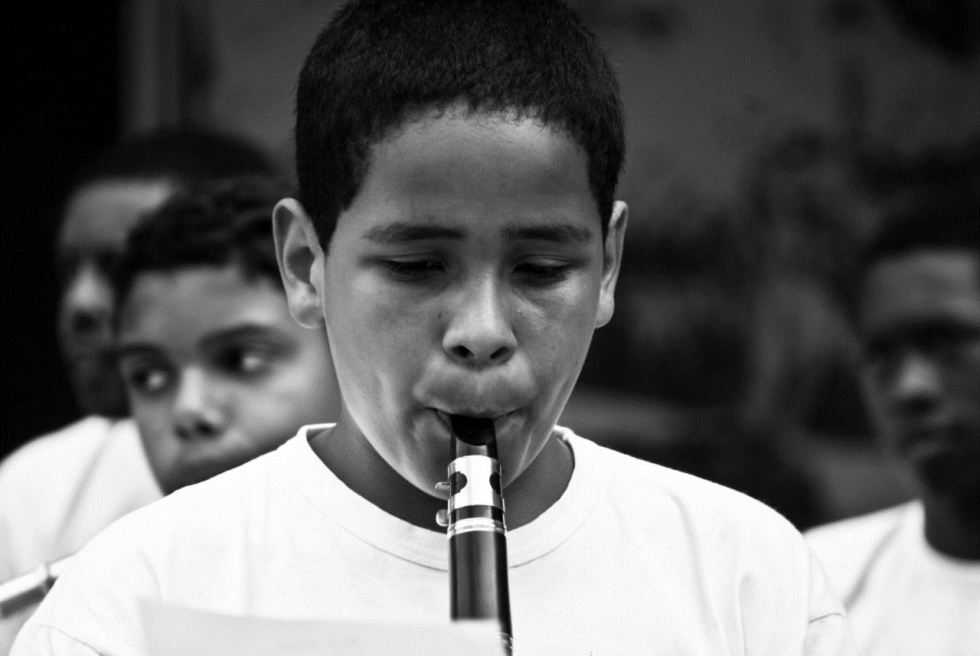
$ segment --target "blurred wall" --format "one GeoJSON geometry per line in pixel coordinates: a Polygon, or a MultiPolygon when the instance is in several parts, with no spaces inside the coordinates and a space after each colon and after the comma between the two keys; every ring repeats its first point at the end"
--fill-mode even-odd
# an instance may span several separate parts
{"type": "Polygon", "coordinates": [[[42,3],[21,3],[3,23],[4,101],[3,136],[0,142],[2,222],[0,288],[2,292],[2,335],[0,349],[0,458],[29,437],[60,427],[78,416],[56,343],[55,322],[58,287],[53,248],[61,206],[78,167],[117,134],[120,126],[118,65],[120,50],[117,2],[61,4],[56,10],[42,3]]]}

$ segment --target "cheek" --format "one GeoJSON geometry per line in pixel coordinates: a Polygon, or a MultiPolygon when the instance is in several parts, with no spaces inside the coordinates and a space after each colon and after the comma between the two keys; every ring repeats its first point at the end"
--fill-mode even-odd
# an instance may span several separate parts
{"type": "Polygon", "coordinates": [[[421,356],[429,350],[436,336],[432,323],[438,311],[419,304],[385,303],[372,299],[369,292],[358,307],[338,310],[346,314],[338,321],[328,322],[329,339],[339,380],[347,401],[352,401],[355,393],[359,396],[371,397],[390,387],[394,381],[403,377],[418,377],[421,356]]]}
{"type": "Polygon", "coordinates": [[[143,446],[152,469],[158,478],[166,478],[165,473],[171,471],[180,457],[182,449],[182,444],[172,429],[171,415],[166,404],[151,404],[144,401],[132,403],[132,409],[133,417],[137,424],[143,446]]]}
{"type": "Polygon", "coordinates": [[[875,376],[867,371],[860,373],[860,386],[864,405],[876,421],[881,422],[885,420],[885,415],[883,403],[885,391],[883,383],[875,376]]]}
{"type": "Polygon", "coordinates": [[[950,389],[950,394],[954,396],[962,411],[970,414],[976,422],[980,424],[980,405],[977,401],[980,397],[980,347],[971,357],[964,359],[962,368],[958,375],[950,376],[948,380],[948,385],[950,389]]]}
{"type": "Polygon", "coordinates": [[[265,448],[275,446],[293,436],[300,427],[307,424],[327,422],[332,400],[331,395],[333,389],[328,362],[320,357],[300,361],[265,385],[240,391],[236,396],[233,414],[237,430],[228,432],[242,434],[245,448],[252,447],[265,448]]]}
{"type": "Polygon", "coordinates": [[[563,371],[580,366],[583,362],[594,332],[598,295],[582,293],[577,295],[572,295],[561,302],[522,313],[523,332],[533,340],[525,344],[534,350],[542,360],[539,365],[554,372],[563,371]]]}

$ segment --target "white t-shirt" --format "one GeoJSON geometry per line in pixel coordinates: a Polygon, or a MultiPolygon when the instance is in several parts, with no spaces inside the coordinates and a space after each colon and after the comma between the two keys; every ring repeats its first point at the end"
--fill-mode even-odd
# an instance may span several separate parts
{"type": "Polygon", "coordinates": [[[805,536],[814,552],[822,562],[848,611],[852,632],[864,656],[980,656],[980,562],[956,560],[942,555],[930,547],[924,538],[924,514],[921,502],[915,501],[893,508],[811,529],[805,536]]]}
{"type": "MultiPolygon", "coordinates": [[[[515,654],[621,654],[789,656],[855,654],[840,604],[800,535],[785,519],[763,504],[724,487],[603,448],[564,429],[558,429],[573,449],[575,467],[562,498],[534,521],[507,534],[515,654]]],[[[349,489],[317,458],[307,435],[326,426],[309,426],[273,452],[205,482],[185,488],[120,521],[89,544],[61,578],[17,640],[14,656],[114,654],[132,656],[145,653],[140,631],[137,599],[142,597],[211,612],[303,620],[406,621],[449,621],[446,536],[396,519],[349,489]]]]}
{"type": "MultiPolygon", "coordinates": [[[[32,571],[40,565],[74,554],[98,532],[125,514],[161,498],[162,494],[149,467],[135,424],[132,420],[114,420],[92,416],[30,441],[0,462],[0,583],[32,571]]],[[[28,610],[0,620],[0,654],[7,654],[16,632],[30,614],[28,610]]]]}

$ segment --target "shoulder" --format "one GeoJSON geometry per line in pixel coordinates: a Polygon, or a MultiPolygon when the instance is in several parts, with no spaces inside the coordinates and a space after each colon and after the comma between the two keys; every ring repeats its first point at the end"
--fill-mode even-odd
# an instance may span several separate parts
{"type": "Polygon", "coordinates": [[[36,438],[16,451],[0,465],[0,569],[10,569],[0,575],[13,575],[35,567],[38,563],[63,557],[76,551],[95,534],[117,518],[158,498],[160,492],[144,455],[137,430],[132,420],[111,420],[100,417],[89,417],[55,432],[36,438]]]}
{"type": "Polygon", "coordinates": [[[833,548],[847,542],[849,550],[858,545],[876,541],[884,534],[894,530],[908,514],[916,512],[921,504],[917,500],[865,514],[837,521],[812,528],[803,533],[808,543],[814,548],[833,548]]]}
{"type": "Polygon", "coordinates": [[[49,469],[53,464],[66,464],[78,466],[79,458],[86,460],[99,450],[112,433],[113,420],[98,416],[89,416],[53,432],[36,437],[26,443],[7,456],[0,464],[0,482],[22,477],[26,475],[36,476],[39,470],[49,469]]]}
{"type": "Polygon", "coordinates": [[[200,483],[183,488],[118,519],[88,541],[70,561],[47,597],[28,623],[27,627],[53,627],[81,641],[104,646],[100,640],[110,640],[99,628],[109,617],[119,627],[119,637],[112,636],[111,641],[133,639],[139,623],[137,599],[161,599],[185,579],[192,578],[199,583],[211,580],[226,560],[229,549],[247,542],[252,536],[246,532],[261,526],[261,514],[265,509],[257,500],[275,484],[270,475],[269,462],[277,452],[272,452],[200,483]],[[258,520],[250,524],[245,516],[258,520]]]}
{"type": "Polygon", "coordinates": [[[176,549],[191,549],[227,535],[241,525],[244,516],[260,512],[271,488],[284,484],[276,473],[277,451],[273,451],[202,482],[185,487],[131,512],[115,522],[92,541],[97,549],[135,551],[152,561],[152,553],[163,555],[176,549]]]}
{"type": "Polygon", "coordinates": [[[732,583],[737,579],[767,580],[766,584],[793,590],[809,586],[812,575],[812,556],[797,528],[773,508],[743,493],[695,476],[613,451],[581,438],[572,437],[577,463],[593,469],[592,485],[597,505],[596,522],[602,516],[615,523],[610,528],[632,544],[625,548],[649,550],[650,535],[656,535],[682,563],[691,557],[682,554],[700,554],[702,573],[714,580],[732,583]]]}
{"type": "Polygon", "coordinates": [[[56,431],[33,439],[16,450],[0,463],[0,512],[10,512],[12,508],[32,508],[50,512],[56,507],[72,503],[79,487],[86,484],[92,471],[98,468],[109,452],[116,450],[124,455],[141,449],[135,425],[131,420],[115,421],[93,415],[56,431]]]}
{"type": "Polygon", "coordinates": [[[761,622],[757,628],[763,632],[765,621],[776,621],[800,627],[822,617],[841,616],[842,610],[798,529],[775,509],[745,494],[710,481],[608,449],[580,437],[570,435],[577,463],[596,469],[595,486],[598,503],[593,522],[607,516],[608,533],[625,542],[621,550],[629,555],[635,569],[654,572],[657,580],[672,578],[678,588],[698,589],[704,603],[730,609],[748,623],[761,622]]]}
{"type": "Polygon", "coordinates": [[[798,532],[792,524],[770,506],[743,493],[703,478],[631,456],[597,444],[564,428],[563,434],[573,446],[577,462],[595,468],[598,474],[597,485],[618,499],[629,499],[661,512],[671,509],[699,525],[722,527],[730,525],[750,527],[754,530],[761,523],[798,537],[798,532]]]}
{"type": "Polygon", "coordinates": [[[810,529],[804,533],[806,541],[836,585],[843,589],[847,587],[847,582],[859,576],[869,562],[878,557],[897,539],[900,529],[909,521],[913,521],[921,512],[921,502],[913,501],[893,507],[827,524],[810,529]]]}

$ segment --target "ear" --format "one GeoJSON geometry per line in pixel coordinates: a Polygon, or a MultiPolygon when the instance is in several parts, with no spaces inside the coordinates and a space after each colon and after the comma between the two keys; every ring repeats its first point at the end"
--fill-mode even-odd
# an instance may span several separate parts
{"type": "Polygon", "coordinates": [[[311,221],[301,204],[293,198],[287,198],[280,201],[273,210],[273,229],[276,254],[291,315],[300,325],[309,328],[316,328],[324,325],[320,291],[322,285],[325,255],[311,221]]]}
{"type": "Polygon", "coordinates": [[[597,316],[595,325],[596,329],[607,324],[613,315],[614,307],[614,295],[622,259],[625,231],[628,215],[627,205],[621,201],[615,201],[605,239],[603,251],[603,270],[597,316]]]}

